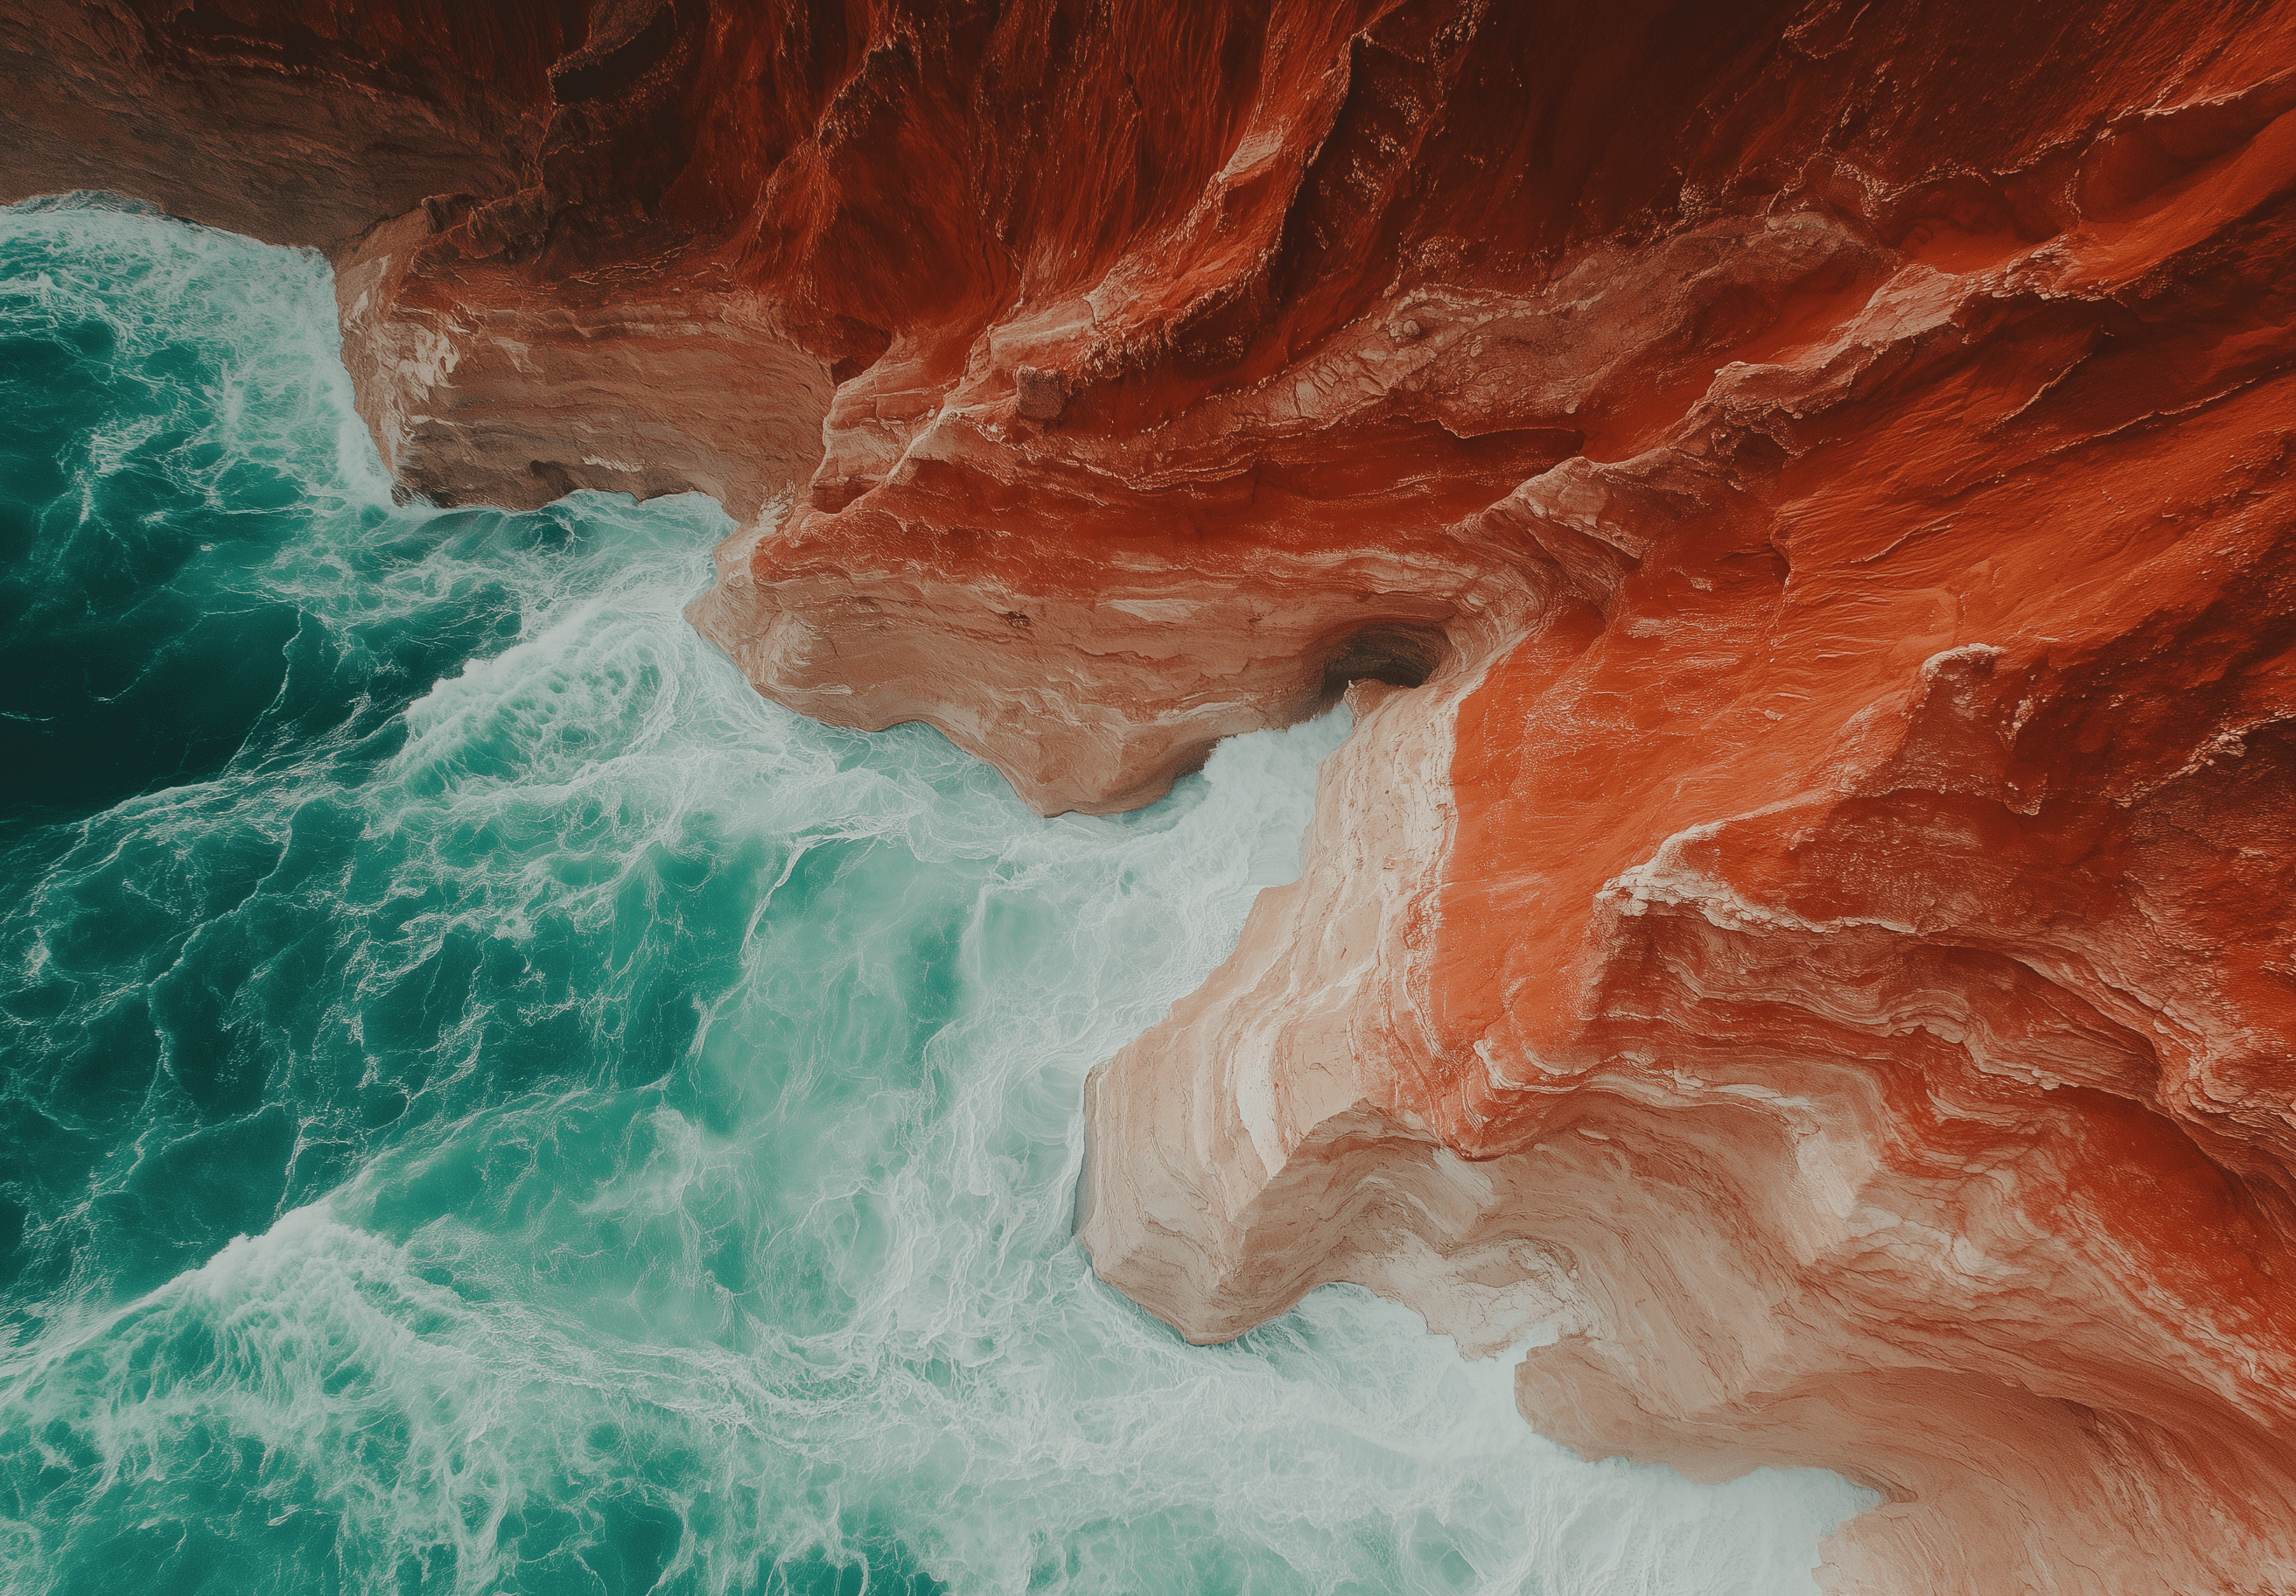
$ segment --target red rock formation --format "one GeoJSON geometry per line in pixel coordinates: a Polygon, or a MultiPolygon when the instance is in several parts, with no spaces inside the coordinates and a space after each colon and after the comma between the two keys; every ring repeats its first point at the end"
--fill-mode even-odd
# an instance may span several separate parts
{"type": "Polygon", "coordinates": [[[45,4],[4,41],[22,83],[24,26],[59,29],[78,87],[8,112],[53,130],[87,106],[193,149],[233,128],[243,159],[199,172],[95,138],[20,142],[7,184],[135,188],[193,216],[336,249],[350,363],[388,459],[425,492],[529,503],[576,485],[717,492],[742,522],[695,618],[772,697],[849,725],[930,719],[1050,810],[1144,802],[1223,734],[1295,719],[1355,680],[1357,733],[1328,767],[1301,882],[1262,897],[1234,960],[1094,1080],[1086,1241],[1103,1274],[1199,1339],[1231,1336],[1335,1278],[1395,1294],[1483,1351],[1559,1315],[1567,1333],[1521,1363],[1525,1412],[1570,1445],[1725,1475],[1764,1461],[1825,1463],[1890,1495],[1829,1544],[1833,1587],[1869,1592],[2296,1590],[2296,611],[2291,578],[2296,11],[2260,3],[1493,5],[1278,0],[1263,6],[718,6],[674,0],[459,12],[259,3],[45,4]]]}
{"type": "Polygon", "coordinates": [[[450,0],[397,0],[389,4],[176,4],[168,0],[20,0],[0,12],[0,115],[9,136],[0,147],[0,179],[9,200],[50,190],[106,189],[129,193],[189,217],[278,242],[331,244],[416,207],[426,194],[450,189],[514,188],[537,152],[551,104],[547,65],[569,46],[568,21],[580,29],[579,5],[455,4],[450,0]]]}

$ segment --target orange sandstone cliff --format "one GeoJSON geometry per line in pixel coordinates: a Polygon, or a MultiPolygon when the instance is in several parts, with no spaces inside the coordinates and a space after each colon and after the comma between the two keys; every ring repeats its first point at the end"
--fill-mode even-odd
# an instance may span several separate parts
{"type": "Polygon", "coordinates": [[[1137,806],[1231,733],[1293,721],[1347,693],[1356,730],[1326,766],[1300,881],[1262,896],[1234,959],[1091,1082],[1084,1240],[1103,1276],[1198,1340],[1232,1337],[1336,1279],[1398,1297],[1480,1354],[1518,1346],[1524,1413],[1570,1445],[1726,1477],[1765,1461],[1825,1464],[1886,1494],[1827,1545],[1830,1587],[1861,1592],[2296,1592],[2296,6],[2233,0],[1754,4],[833,4],[22,0],[0,20],[0,187],[124,189],[197,219],[331,250],[361,406],[401,481],[430,497],[533,504],[576,487],[716,494],[740,523],[693,617],[770,697],[840,724],[931,721],[1049,811],[1137,806]]]}

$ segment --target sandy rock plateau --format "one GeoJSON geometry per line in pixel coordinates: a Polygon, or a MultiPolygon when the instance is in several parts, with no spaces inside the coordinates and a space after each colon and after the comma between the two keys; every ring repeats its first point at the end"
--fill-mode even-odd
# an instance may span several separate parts
{"type": "Polygon", "coordinates": [[[1152,800],[1224,735],[1293,722],[1348,694],[1356,730],[1326,767],[1300,881],[1262,896],[1234,959],[1091,1082],[1084,1240],[1102,1276],[1196,1339],[1230,1338],[1340,1279],[1399,1297],[1479,1355],[1516,1347],[1522,1411],[1568,1445],[1723,1477],[1769,1461],[1831,1466],[1885,1494],[1827,1544],[1829,1588],[1855,1592],[2296,1592],[2296,6],[2253,0],[1816,0],[1812,3],[924,0],[17,0],[0,13],[0,198],[93,188],[332,257],[361,411],[406,488],[437,500],[537,504],[574,487],[715,494],[740,524],[693,618],[773,699],[849,726],[924,719],[1002,769],[1039,809],[1112,811],[1152,800]]]}

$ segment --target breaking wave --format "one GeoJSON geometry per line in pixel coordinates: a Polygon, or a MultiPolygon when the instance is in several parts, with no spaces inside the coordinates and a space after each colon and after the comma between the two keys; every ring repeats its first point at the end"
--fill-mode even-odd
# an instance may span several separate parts
{"type": "Polygon", "coordinates": [[[0,214],[0,1584],[13,1592],[1541,1592],[1571,1596],[1808,1591],[1817,1538],[1872,1498],[1830,1474],[1771,1471],[1705,1488],[1663,1469],[1578,1461],[1521,1422],[1505,1361],[1472,1364],[1401,1308],[1340,1287],[1228,1346],[1194,1348],[1094,1281],[1070,1230],[1083,1077],[1225,956],[1259,888],[1291,878],[1319,760],[1346,733],[1342,717],[1234,741],[1155,807],[1127,817],[1036,819],[988,770],[918,726],[872,736],[824,728],[764,703],[681,619],[726,523],[709,502],[578,495],[534,514],[397,507],[350,405],[324,262],[86,196],[0,214]]]}

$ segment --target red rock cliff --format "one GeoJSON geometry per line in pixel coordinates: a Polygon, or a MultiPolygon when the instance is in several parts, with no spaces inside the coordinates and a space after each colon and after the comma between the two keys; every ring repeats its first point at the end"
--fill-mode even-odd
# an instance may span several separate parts
{"type": "Polygon", "coordinates": [[[1518,1376],[1525,1413],[1570,1445],[1725,1476],[1764,1461],[1824,1463],[1890,1495],[1829,1544],[1834,1589],[1899,1592],[2296,1591],[2296,579],[2294,576],[2296,10],[2273,4],[1388,4],[923,5],[56,4],[0,20],[9,188],[124,187],[192,217],[334,250],[350,362],[385,456],[421,492],[531,503],[575,486],[715,492],[742,523],[694,618],[772,697],[842,724],[932,721],[1046,808],[1116,809],[1152,798],[1221,735],[1297,719],[1354,682],[1357,732],[1327,767],[1302,881],[1262,897],[1234,960],[1093,1082],[1086,1240],[1103,1275],[1199,1339],[1234,1335],[1332,1279],[1396,1294],[1478,1350],[1562,1322],[1518,1376]]]}

